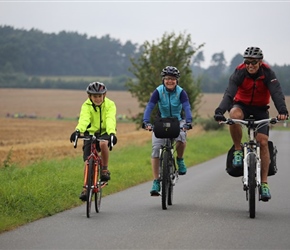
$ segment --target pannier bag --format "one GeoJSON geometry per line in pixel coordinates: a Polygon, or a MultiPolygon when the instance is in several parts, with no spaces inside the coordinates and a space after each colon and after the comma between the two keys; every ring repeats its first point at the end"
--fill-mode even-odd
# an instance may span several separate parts
{"type": "Polygon", "coordinates": [[[171,117],[169,118],[157,118],[154,123],[154,133],[157,138],[175,138],[179,136],[180,132],[180,124],[177,118],[171,117]]]}
{"type": "MultiPolygon", "coordinates": [[[[238,177],[243,176],[243,166],[239,167],[234,167],[232,164],[233,159],[234,145],[233,145],[228,152],[227,156],[226,165],[226,172],[230,175],[234,177],[238,177]]],[[[278,153],[276,146],[275,147],[272,141],[268,141],[268,145],[270,154],[270,162],[268,176],[271,176],[276,174],[278,170],[277,167],[276,161],[277,151],[278,153]]]]}
{"type": "Polygon", "coordinates": [[[268,144],[270,156],[270,162],[268,176],[274,175],[276,174],[278,170],[276,160],[277,154],[278,152],[276,146],[275,147],[272,141],[268,141],[268,144]]]}
{"type": "MultiPolygon", "coordinates": [[[[243,165],[239,167],[234,167],[232,163],[233,161],[233,154],[235,150],[233,145],[228,152],[227,156],[226,167],[226,172],[230,175],[234,177],[238,177],[243,176],[243,165]]],[[[242,149],[243,151],[243,148],[242,149]]]]}

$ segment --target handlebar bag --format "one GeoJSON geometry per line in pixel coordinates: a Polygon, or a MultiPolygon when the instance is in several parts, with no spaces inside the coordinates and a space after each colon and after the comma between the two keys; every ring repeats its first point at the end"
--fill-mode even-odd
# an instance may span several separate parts
{"type": "Polygon", "coordinates": [[[154,133],[157,138],[175,138],[179,136],[180,132],[180,124],[178,119],[174,117],[170,117],[168,118],[157,118],[154,123],[154,133]]]}

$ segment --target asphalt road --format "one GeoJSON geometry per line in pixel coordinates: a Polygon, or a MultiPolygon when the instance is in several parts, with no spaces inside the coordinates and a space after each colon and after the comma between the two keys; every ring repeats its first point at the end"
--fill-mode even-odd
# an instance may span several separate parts
{"type": "MultiPolygon", "coordinates": [[[[156,249],[290,249],[290,184],[289,180],[290,172],[289,164],[290,160],[290,132],[283,132],[271,131],[271,137],[278,149],[278,173],[274,176],[269,177],[272,199],[268,202],[257,202],[256,219],[249,219],[248,204],[242,186],[241,177],[235,178],[228,175],[225,171],[225,155],[221,156],[199,165],[189,168],[187,175],[180,177],[174,191],[173,205],[167,210],[161,210],[161,198],[149,196],[151,181],[103,198],[100,214],[93,213],[91,218],[86,218],[85,205],[31,223],[0,235],[0,249],[156,249]]],[[[137,170],[143,166],[135,166],[137,170]]]]}

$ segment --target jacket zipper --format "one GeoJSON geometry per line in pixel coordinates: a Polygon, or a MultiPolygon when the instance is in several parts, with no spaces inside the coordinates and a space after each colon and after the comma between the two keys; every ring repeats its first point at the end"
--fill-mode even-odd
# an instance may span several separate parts
{"type": "Polygon", "coordinates": [[[249,106],[250,104],[251,106],[253,101],[254,95],[254,94],[256,86],[256,81],[255,79],[253,87],[252,94],[250,102],[249,106]]]}

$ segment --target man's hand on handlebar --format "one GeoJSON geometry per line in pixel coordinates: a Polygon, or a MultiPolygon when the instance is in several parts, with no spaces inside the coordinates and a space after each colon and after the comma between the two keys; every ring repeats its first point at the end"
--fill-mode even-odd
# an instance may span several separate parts
{"type": "Polygon", "coordinates": [[[219,122],[220,121],[226,121],[226,120],[225,116],[221,113],[217,112],[219,113],[215,113],[214,118],[215,120],[219,122]]]}
{"type": "Polygon", "coordinates": [[[289,115],[284,113],[280,113],[279,115],[278,113],[277,119],[280,120],[288,120],[289,119],[289,115]]]}

